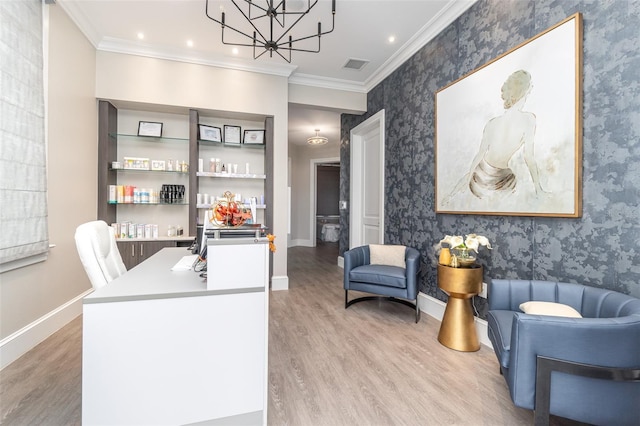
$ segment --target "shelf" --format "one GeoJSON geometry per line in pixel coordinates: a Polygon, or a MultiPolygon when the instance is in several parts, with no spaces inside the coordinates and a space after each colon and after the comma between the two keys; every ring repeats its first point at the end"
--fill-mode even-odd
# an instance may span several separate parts
{"type": "Polygon", "coordinates": [[[138,169],[124,168],[120,168],[114,169],[110,167],[109,170],[111,171],[115,171],[119,172],[123,171],[130,172],[137,172],[158,173],[167,173],[188,176],[189,172],[174,171],[162,170],[156,170],[138,169]]]}
{"type": "Polygon", "coordinates": [[[197,237],[193,236],[183,235],[181,236],[160,236],[156,238],[116,238],[116,242],[131,242],[164,241],[192,241],[197,237]]]}
{"type": "Polygon", "coordinates": [[[235,149],[256,149],[265,150],[265,144],[243,144],[245,143],[237,144],[226,144],[223,142],[218,142],[198,139],[198,144],[216,147],[228,148],[235,149]]]}
{"type": "MultiPolygon", "coordinates": [[[[197,204],[196,207],[198,209],[209,209],[214,205],[212,204],[197,204]]],[[[266,209],[266,205],[256,205],[256,208],[259,209],[266,209]]],[[[243,204],[243,205],[245,208],[249,208],[251,206],[247,204],[243,204]]]]}
{"type": "Polygon", "coordinates": [[[113,202],[109,201],[108,204],[111,205],[137,205],[135,206],[142,205],[149,205],[178,206],[185,206],[189,205],[189,203],[185,201],[186,202],[176,203],[121,203],[113,202]]]}
{"type": "Polygon", "coordinates": [[[262,179],[262,180],[266,179],[266,175],[262,174],[250,174],[230,173],[226,173],[204,172],[197,172],[195,176],[201,177],[224,178],[250,179],[262,179]]]}
{"type": "MultiPolygon", "coordinates": [[[[132,134],[122,134],[118,133],[116,136],[118,140],[125,139],[134,140],[138,142],[163,143],[181,143],[188,144],[190,139],[186,138],[166,137],[158,137],[140,136],[132,134]]],[[[114,136],[111,133],[110,136],[114,136]]]]}

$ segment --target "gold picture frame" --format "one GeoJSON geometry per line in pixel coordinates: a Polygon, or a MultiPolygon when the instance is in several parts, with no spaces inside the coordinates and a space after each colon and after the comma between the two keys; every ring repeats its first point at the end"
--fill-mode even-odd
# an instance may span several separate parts
{"type": "Polygon", "coordinates": [[[436,213],[524,216],[581,217],[582,213],[582,16],[576,13],[479,68],[439,90],[436,94],[436,136],[435,163],[436,213]]]}

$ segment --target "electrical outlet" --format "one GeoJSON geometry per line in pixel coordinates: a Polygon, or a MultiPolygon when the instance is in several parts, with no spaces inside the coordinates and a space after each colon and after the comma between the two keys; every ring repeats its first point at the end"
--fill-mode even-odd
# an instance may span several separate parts
{"type": "Polygon", "coordinates": [[[477,295],[479,296],[486,299],[487,297],[487,291],[488,287],[487,283],[482,282],[482,291],[477,295]]]}

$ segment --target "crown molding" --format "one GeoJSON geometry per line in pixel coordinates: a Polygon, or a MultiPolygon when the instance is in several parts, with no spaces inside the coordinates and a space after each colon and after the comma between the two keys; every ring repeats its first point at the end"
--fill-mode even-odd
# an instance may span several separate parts
{"type": "Polygon", "coordinates": [[[192,54],[184,49],[160,49],[150,44],[138,41],[134,42],[110,37],[105,37],[97,46],[97,50],[108,52],[126,54],[181,62],[250,72],[266,74],[285,77],[289,78],[298,66],[287,64],[280,64],[272,63],[267,65],[256,61],[250,61],[242,59],[222,57],[205,58],[196,52],[192,54]]]}
{"type": "Polygon", "coordinates": [[[56,4],[60,6],[64,10],[66,14],[80,30],[92,45],[97,49],[101,37],[91,24],[90,22],[75,1],[61,0],[57,0],[56,4]]]}
{"type": "Polygon", "coordinates": [[[190,52],[183,49],[159,49],[154,46],[138,41],[134,42],[115,38],[105,38],[101,40],[98,34],[75,1],[65,0],[57,0],[57,4],[61,6],[66,13],[97,50],[125,54],[183,62],[229,69],[287,77],[290,84],[302,85],[361,93],[367,93],[387,77],[436,36],[478,0],[450,0],[446,6],[417,33],[369,77],[363,82],[331,78],[307,74],[295,74],[296,66],[288,64],[268,64],[236,58],[222,57],[206,58],[196,52],[190,52]]]}
{"type": "Polygon", "coordinates": [[[361,93],[368,93],[364,83],[350,80],[339,79],[307,74],[294,73],[289,79],[289,84],[303,85],[308,86],[331,89],[361,93]]]}
{"type": "Polygon", "coordinates": [[[367,92],[371,90],[416,53],[468,9],[479,0],[450,0],[448,4],[433,18],[429,21],[408,41],[367,79],[364,84],[367,92]]]}

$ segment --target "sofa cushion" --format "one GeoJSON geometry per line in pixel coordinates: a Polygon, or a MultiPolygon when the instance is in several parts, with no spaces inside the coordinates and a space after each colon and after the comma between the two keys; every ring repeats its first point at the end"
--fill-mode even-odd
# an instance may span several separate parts
{"type": "Polygon", "coordinates": [[[398,288],[406,288],[405,269],[396,266],[380,265],[375,265],[365,265],[354,268],[349,272],[349,280],[353,282],[366,282],[366,283],[398,288]]]}
{"type": "Polygon", "coordinates": [[[582,315],[572,307],[564,304],[558,303],[539,301],[531,301],[520,304],[519,309],[527,314],[555,316],[575,318],[582,318],[582,315]]]}
{"type": "Polygon", "coordinates": [[[375,265],[381,265],[396,266],[402,268],[406,268],[405,259],[406,247],[402,245],[387,245],[369,244],[370,260],[370,264],[375,265]]]}
{"type": "Polygon", "coordinates": [[[508,368],[509,366],[510,347],[511,335],[514,313],[513,311],[505,310],[494,310],[488,312],[487,319],[489,325],[488,328],[488,336],[493,345],[494,350],[496,354],[500,364],[504,368],[508,368]]]}

